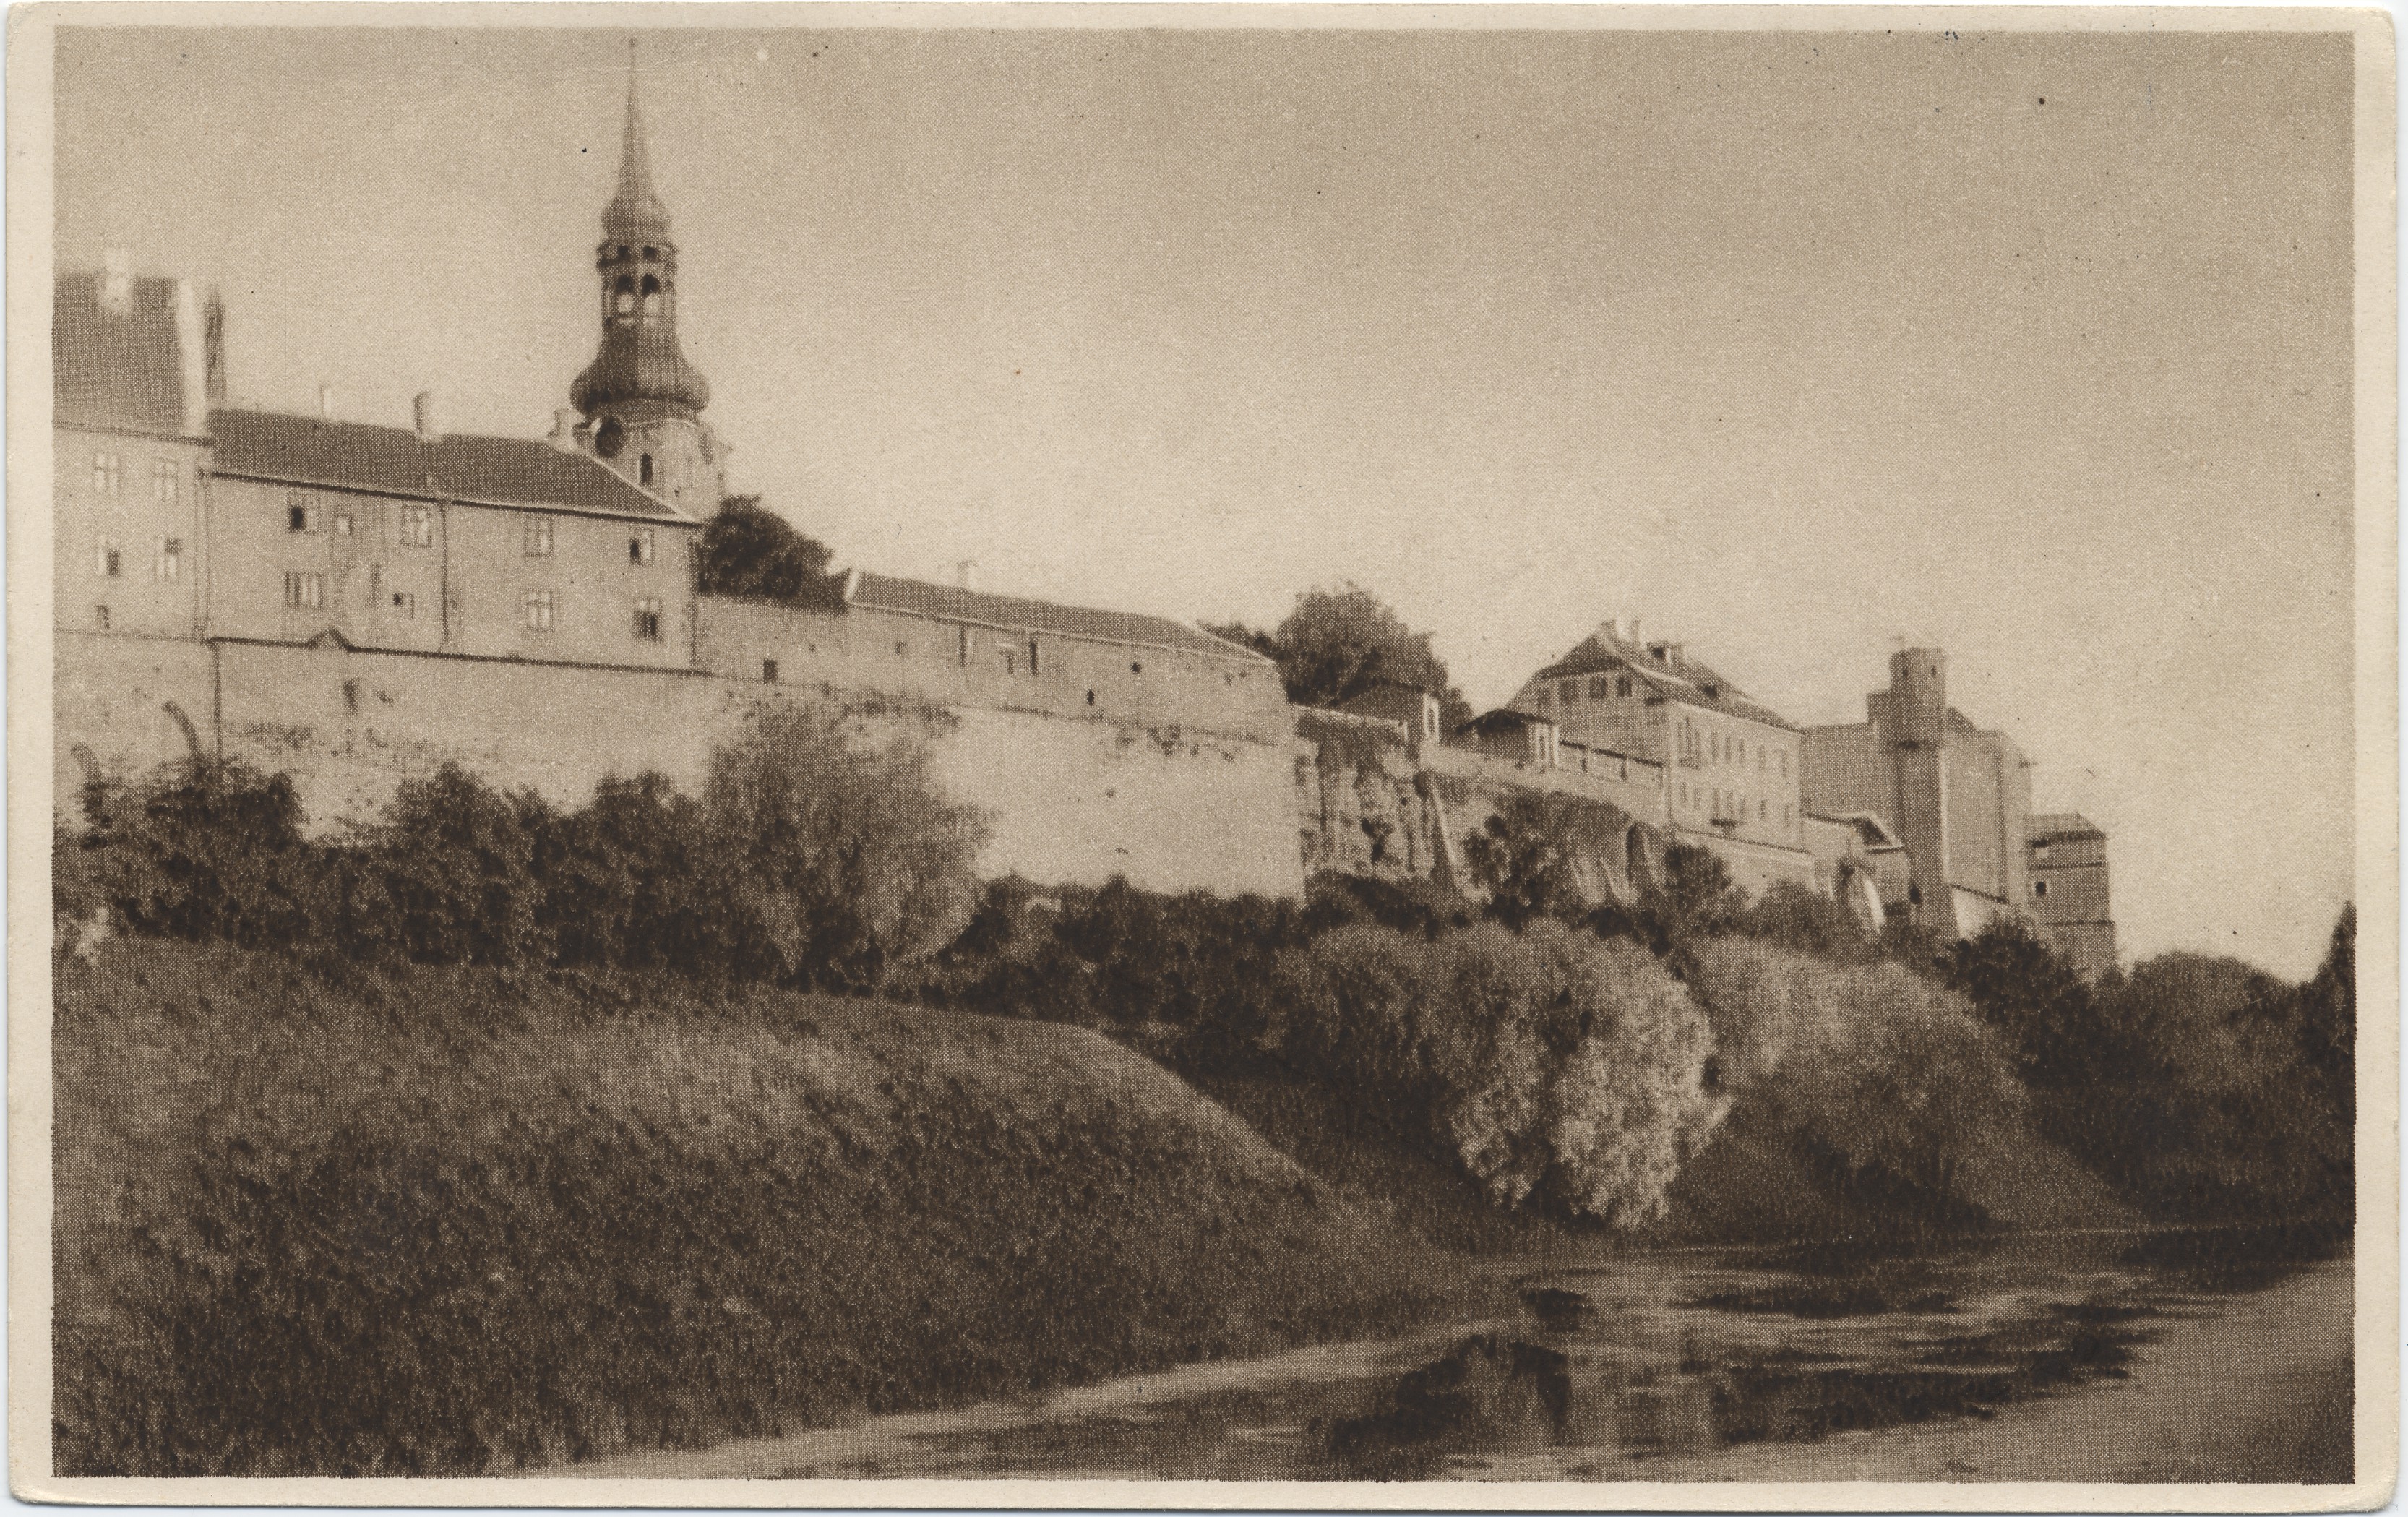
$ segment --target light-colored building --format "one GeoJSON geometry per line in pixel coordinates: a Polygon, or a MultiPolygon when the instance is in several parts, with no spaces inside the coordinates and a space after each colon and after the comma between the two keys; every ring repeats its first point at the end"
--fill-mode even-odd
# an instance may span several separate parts
{"type": "Polygon", "coordinates": [[[1903,844],[1909,860],[1908,908],[1917,920],[1951,938],[1973,935],[1999,914],[2024,911],[2028,902],[2026,837],[2030,810],[2028,765],[2018,747],[2001,732],[1981,729],[1947,703],[1947,655],[1939,650],[1913,648],[1891,656],[1891,688],[1868,694],[1866,723],[1806,729],[1801,793],[1807,809],[1833,817],[1857,813],[1874,817],[1903,844]]]}
{"type": "Polygon", "coordinates": [[[2118,950],[2111,899],[2104,832],[2080,813],[2041,813],[2030,818],[2028,830],[2030,908],[2044,939],[2087,978],[2096,979],[2117,966],[2118,950]]]}
{"type": "Polygon", "coordinates": [[[1672,641],[1640,642],[1634,627],[1608,622],[1559,660],[1531,676],[1505,709],[1551,723],[1562,747],[1602,751],[1662,766],[1666,823],[1673,841],[1704,848],[1721,858],[1737,884],[1753,895],[1784,880],[1812,887],[1815,867],[1806,847],[1799,798],[1800,730],[1672,641]]]}

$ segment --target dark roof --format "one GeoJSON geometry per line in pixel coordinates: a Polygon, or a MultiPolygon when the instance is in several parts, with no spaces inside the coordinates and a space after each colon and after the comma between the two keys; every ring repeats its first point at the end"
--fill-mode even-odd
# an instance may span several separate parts
{"type": "Polygon", "coordinates": [[[1561,659],[1532,676],[1533,680],[1573,677],[1627,667],[1670,699],[1796,731],[1799,729],[1784,717],[1750,698],[1728,680],[1700,662],[1671,651],[1672,645],[1659,643],[1644,645],[1616,634],[1611,626],[1603,626],[1561,659]],[[1656,649],[1666,649],[1666,655],[1658,658],[1656,649]]]}
{"type": "Polygon", "coordinates": [[[2028,818],[2027,841],[2048,841],[2079,838],[2106,838],[2103,831],[2078,813],[2038,813],[2028,818]]]}
{"type": "Polygon", "coordinates": [[[1168,618],[1067,606],[883,576],[864,571],[856,575],[848,598],[853,606],[1020,631],[1046,632],[1102,641],[1154,647],[1260,664],[1270,662],[1254,651],[1168,618]]]}
{"type": "Polygon", "coordinates": [[[461,435],[423,441],[413,430],[268,412],[228,409],[210,413],[218,472],[294,482],[352,488],[384,494],[522,508],[585,511],[680,522],[693,519],[631,483],[594,458],[538,441],[461,435]]]}
{"type": "Polygon", "coordinates": [[[184,388],[186,365],[178,322],[179,284],[165,278],[135,278],[128,280],[128,301],[114,310],[102,298],[106,275],[87,272],[60,275],[55,281],[53,326],[53,409],[56,423],[170,435],[189,435],[184,388]]]}
{"type": "Polygon", "coordinates": [[[1522,730],[1537,724],[1555,725],[1554,719],[1506,708],[1500,708],[1483,713],[1455,729],[1457,736],[1467,733],[1484,735],[1504,730],[1522,730]]]}

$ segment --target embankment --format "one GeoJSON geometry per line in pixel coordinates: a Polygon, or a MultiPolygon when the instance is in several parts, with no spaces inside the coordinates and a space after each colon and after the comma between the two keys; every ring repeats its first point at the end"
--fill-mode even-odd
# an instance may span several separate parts
{"type": "Polygon", "coordinates": [[[473,1473],[780,1433],[849,1411],[934,1407],[1383,1328],[1451,1306],[1473,1287],[1440,1256],[1343,1201],[1213,1102],[1100,1036],[1068,1027],[773,993],[464,970],[424,970],[333,987],[289,961],[222,948],[123,938],[56,966],[55,1465],[70,1474],[473,1473]]]}

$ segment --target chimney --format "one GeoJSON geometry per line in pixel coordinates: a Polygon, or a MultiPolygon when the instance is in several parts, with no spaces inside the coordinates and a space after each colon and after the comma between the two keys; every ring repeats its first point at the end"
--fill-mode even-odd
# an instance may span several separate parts
{"type": "Polygon", "coordinates": [[[559,451],[572,452],[580,451],[577,434],[580,413],[573,408],[555,408],[553,427],[547,439],[559,451]]]}
{"type": "Polygon", "coordinates": [[[974,581],[976,565],[973,560],[965,559],[956,564],[956,578],[958,587],[966,591],[974,589],[974,581]]]}
{"type": "Polygon", "coordinates": [[[220,289],[212,284],[202,301],[201,313],[203,329],[204,372],[203,391],[206,401],[211,407],[224,407],[227,397],[227,379],[224,348],[224,308],[220,289]]]}
{"type": "Polygon", "coordinates": [[[196,437],[207,434],[210,403],[209,338],[206,311],[197,293],[189,281],[179,279],[175,285],[176,318],[184,432],[196,437]]]}
{"type": "Polygon", "coordinates": [[[421,391],[413,398],[413,429],[422,443],[434,443],[439,441],[442,435],[437,420],[437,398],[432,391],[421,391]]]}
{"type": "Polygon", "coordinates": [[[113,314],[123,316],[131,313],[133,302],[133,282],[129,250],[113,246],[106,250],[101,286],[101,300],[104,307],[113,314]]]}
{"type": "Polygon", "coordinates": [[[318,411],[321,419],[330,421],[335,418],[334,394],[331,387],[322,384],[318,387],[318,411]]]}

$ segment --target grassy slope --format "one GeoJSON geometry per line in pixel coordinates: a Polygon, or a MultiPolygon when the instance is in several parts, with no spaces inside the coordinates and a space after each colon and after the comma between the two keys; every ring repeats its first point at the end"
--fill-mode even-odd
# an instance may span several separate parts
{"type": "Polygon", "coordinates": [[[1444,1260],[1338,1198],[1216,1104],[1103,1038],[1067,1027],[763,992],[710,1001],[693,989],[432,970],[335,991],[286,961],[228,949],[121,939],[89,964],[60,962],[57,1004],[57,1462],[68,1473],[457,1472],[776,1432],[851,1410],[935,1405],[1395,1324],[1469,1289],[1444,1260]]]}

